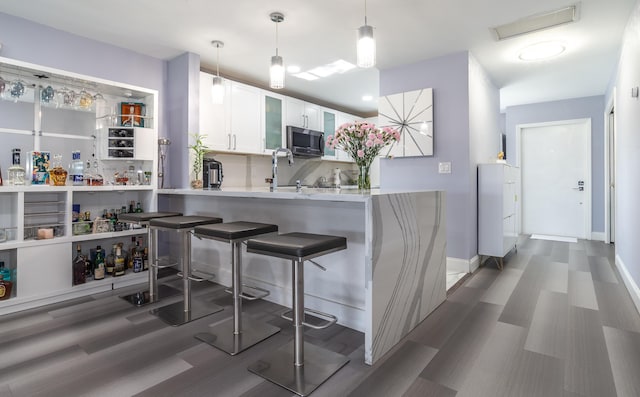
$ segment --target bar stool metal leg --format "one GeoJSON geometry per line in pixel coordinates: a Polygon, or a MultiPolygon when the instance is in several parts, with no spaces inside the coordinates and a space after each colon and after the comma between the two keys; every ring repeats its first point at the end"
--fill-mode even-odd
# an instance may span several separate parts
{"type": "Polygon", "coordinates": [[[239,240],[231,244],[232,272],[232,281],[233,317],[212,327],[210,333],[200,333],[195,335],[195,338],[226,352],[233,356],[245,350],[280,331],[280,328],[271,325],[266,323],[254,320],[248,316],[243,319],[242,312],[242,261],[241,254],[242,244],[239,240]]]}
{"type": "Polygon", "coordinates": [[[156,248],[158,245],[158,234],[157,229],[153,229],[147,225],[147,230],[148,252],[150,256],[149,260],[148,279],[148,291],[141,291],[120,297],[121,298],[136,306],[142,306],[159,301],[160,299],[179,294],[181,292],[177,289],[166,285],[158,285],[158,269],[157,265],[158,259],[158,254],[156,248]]]}
{"type": "Polygon", "coordinates": [[[307,396],[340,369],[349,362],[348,358],[342,355],[318,346],[304,342],[304,260],[292,260],[292,285],[294,340],[275,351],[268,353],[259,360],[249,366],[248,370],[301,396],[307,396]]]}
{"type": "Polygon", "coordinates": [[[191,236],[189,231],[180,231],[182,239],[182,273],[183,295],[183,301],[158,308],[151,311],[151,313],[156,315],[167,323],[173,326],[178,326],[197,319],[224,310],[221,306],[212,303],[192,302],[191,295],[191,271],[190,267],[191,261],[191,236]]]}

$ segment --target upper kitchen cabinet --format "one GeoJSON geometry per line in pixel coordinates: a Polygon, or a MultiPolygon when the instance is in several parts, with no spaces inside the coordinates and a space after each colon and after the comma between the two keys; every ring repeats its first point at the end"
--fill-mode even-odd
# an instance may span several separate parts
{"type": "Polygon", "coordinates": [[[268,91],[263,91],[262,99],[263,111],[262,132],[264,152],[270,153],[274,150],[281,147],[286,147],[286,141],[284,119],[284,107],[285,97],[268,91]]]}
{"type": "Polygon", "coordinates": [[[231,81],[224,79],[223,83],[225,90],[224,98],[222,104],[214,104],[212,100],[211,88],[214,76],[208,73],[200,72],[199,97],[199,120],[200,134],[205,135],[204,141],[209,149],[225,151],[231,150],[231,145],[229,133],[230,128],[229,123],[230,123],[231,81]]]}
{"type": "Polygon", "coordinates": [[[261,126],[261,89],[225,79],[225,94],[223,104],[212,104],[211,89],[213,75],[201,71],[200,76],[200,133],[206,135],[205,143],[211,150],[246,153],[262,153],[262,142],[260,138],[261,126]]]}
{"type": "MultiPolygon", "coordinates": [[[[326,142],[328,136],[334,135],[337,127],[337,123],[336,112],[329,109],[322,109],[323,129],[325,141],[326,142]]],[[[336,158],[336,150],[329,147],[325,146],[324,151],[324,159],[332,160],[336,158]]]]}
{"type": "Polygon", "coordinates": [[[287,125],[290,125],[315,130],[322,130],[321,119],[321,111],[320,106],[297,99],[293,98],[286,98],[286,113],[287,125]]]}

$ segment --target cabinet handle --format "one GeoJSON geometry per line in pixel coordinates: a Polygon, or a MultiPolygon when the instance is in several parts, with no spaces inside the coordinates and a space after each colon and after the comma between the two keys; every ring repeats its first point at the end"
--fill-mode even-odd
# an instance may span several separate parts
{"type": "Polygon", "coordinates": [[[228,134],[228,150],[231,150],[231,134],[228,134]]]}
{"type": "Polygon", "coordinates": [[[303,113],[302,118],[303,123],[302,121],[302,127],[304,128],[306,126],[305,123],[306,125],[305,120],[305,116],[303,113]]]}
{"type": "Polygon", "coordinates": [[[233,143],[234,141],[233,149],[236,150],[237,148],[237,137],[235,133],[233,136],[233,143]]]}

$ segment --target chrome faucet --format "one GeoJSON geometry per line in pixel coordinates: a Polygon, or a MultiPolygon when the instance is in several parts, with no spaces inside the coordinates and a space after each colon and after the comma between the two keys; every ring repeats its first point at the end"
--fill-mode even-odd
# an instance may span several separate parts
{"type": "Polygon", "coordinates": [[[270,191],[275,191],[278,185],[277,176],[277,163],[278,159],[277,155],[280,151],[286,153],[288,157],[288,161],[290,166],[294,163],[293,159],[293,155],[291,151],[287,148],[276,148],[272,153],[272,176],[270,186],[270,191]]]}

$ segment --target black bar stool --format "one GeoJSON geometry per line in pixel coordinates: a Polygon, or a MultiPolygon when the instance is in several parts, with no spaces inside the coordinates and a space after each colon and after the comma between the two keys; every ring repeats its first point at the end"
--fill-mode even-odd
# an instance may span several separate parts
{"type": "Polygon", "coordinates": [[[120,297],[133,305],[140,306],[156,302],[165,297],[176,295],[181,291],[167,285],[158,285],[157,280],[159,266],[157,262],[158,261],[157,242],[157,232],[153,232],[149,225],[150,220],[158,218],[181,216],[181,213],[173,212],[149,212],[145,213],[127,213],[118,215],[118,221],[129,224],[139,225],[147,228],[148,255],[149,257],[148,290],[144,291],[140,291],[120,297]]]}
{"type": "Polygon", "coordinates": [[[221,218],[201,216],[177,216],[173,217],[151,219],[149,225],[157,234],[157,230],[170,231],[175,231],[181,236],[182,242],[182,271],[178,275],[182,277],[183,283],[183,302],[178,302],[165,306],[151,310],[150,313],[156,315],[164,321],[173,326],[177,326],[217,312],[222,310],[223,308],[212,303],[206,305],[198,303],[192,306],[191,297],[191,281],[203,281],[204,279],[197,277],[191,276],[191,233],[195,227],[210,224],[223,222],[221,218]]]}
{"type": "Polygon", "coordinates": [[[232,286],[231,291],[233,298],[233,317],[212,327],[211,332],[195,334],[195,338],[200,340],[224,351],[231,355],[235,355],[280,331],[278,327],[246,317],[242,317],[242,299],[257,300],[269,295],[269,291],[253,286],[248,286],[242,283],[242,242],[250,238],[269,233],[277,233],[278,225],[239,221],[235,222],[199,226],[194,229],[194,236],[204,238],[231,243],[232,273],[232,286]],[[251,295],[245,294],[243,286],[259,292],[251,295]]]}
{"type": "MultiPolygon", "coordinates": [[[[301,396],[305,396],[309,394],[341,368],[349,362],[348,357],[314,345],[304,342],[304,326],[319,329],[325,328],[337,322],[337,317],[328,314],[304,308],[304,261],[347,248],[346,238],[342,237],[304,233],[289,233],[285,234],[261,236],[247,241],[247,252],[277,257],[292,260],[292,279],[293,317],[294,337],[293,341],[270,353],[248,367],[248,370],[301,396]],[[321,325],[310,324],[305,321],[305,312],[329,319],[321,325]]],[[[284,318],[290,319],[287,315],[283,314],[284,318]]],[[[320,267],[324,268],[312,261],[310,261],[320,267]]]]}

